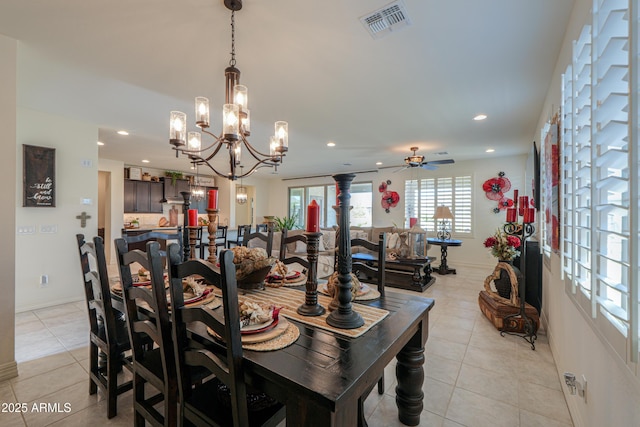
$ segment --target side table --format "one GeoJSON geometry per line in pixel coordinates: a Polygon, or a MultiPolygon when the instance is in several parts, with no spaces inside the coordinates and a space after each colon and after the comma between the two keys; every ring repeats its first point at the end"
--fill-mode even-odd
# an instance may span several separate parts
{"type": "Polygon", "coordinates": [[[449,274],[456,274],[456,270],[448,267],[447,262],[447,252],[449,246],[457,247],[462,245],[462,241],[454,239],[447,239],[427,238],[427,242],[430,244],[437,245],[441,247],[441,262],[439,267],[434,269],[434,271],[442,275],[449,274]]]}

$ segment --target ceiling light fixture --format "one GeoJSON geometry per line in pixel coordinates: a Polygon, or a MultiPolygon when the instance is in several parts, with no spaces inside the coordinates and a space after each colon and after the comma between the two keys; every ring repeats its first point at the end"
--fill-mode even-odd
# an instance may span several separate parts
{"type": "Polygon", "coordinates": [[[380,166],[381,165],[384,163],[379,161],[375,163],[377,164],[376,165],[380,166]]]}
{"type": "Polygon", "coordinates": [[[248,108],[247,87],[240,84],[240,71],[236,68],[235,49],[235,12],[242,8],[242,0],[225,0],[224,4],[231,12],[231,55],[229,66],[225,70],[225,103],[223,107],[222,131],[218,136],[206,130],[210,126],[209,115],[209,99],[202,97],[196,97],[195,102],[196,126],[215,140],[209,147],[202,148],[200,132],[186,132],[186,114],[178,111],[171,111],[170,119],[169,141],[176,153],[176,158],[180,152],[188,157],[192,163],[206,165],[218,176],[232,180],[250,175],[260,167],[272,167],[277,170],[288,150],[288,123],[283,121],[275,121],[275,135],[271,137],[269,154],[262,153],[253,147],[246,138],[250,135],[250,112],[248,108]],[[230,171],[225,173],[218,170],[210,162],[219,152],[223,146],[228,150],[230,171]],[[236,168],[241,165],[242,146],[253,158],[254,164],[250,167],[248,172],[237,175],[236,168]]]}
{"type": "Polygon", "coordinates": [[[119,130],[121,131],[117,131],[117,134],[124,136],[128,136],[129,134],[128,132],[124,130],[119,130]]]}
{"type": "Polygon", "coordinates": [[[490,149],[486,149],[485,152],[487,153],[491,153],[495,152],[495,149],[489,148],[490,149]]]}
{"type": "Polygon", "coordinates": [[[478,114],[472,119],[476,121],[481,121],[486,119],[487,117],[487,115],[483,114],[478,114]]]}
{"type": "Polygon", "coordinates": [[[141,160],[142,163],[150,163],[150,161],[146,159],[141,160]]]}
{"type": "Polygon", "coordinates": [[[104,146],[105,144],[103,142],[99,141],[97,141],[97,145],[100,146],[104,146]]]}
{"type": "MultiPolygon", "coordinates": [[[[240,185],[237,189],[236,194],[236,199],[237,203],[242,205],[246,203],[248,198],[247,193],[247,188],[243,186],[242,181],[242,174],[241,172],[240,185]]],[[[243,166],[240,166],[240,167],[242,171],[243,166]]]]}
{"type": "Polygon", "coordinates": [[[335,142],[328,142],[327,145],[329,147],[335,147],[336,143],[335,145],[335,142]]]}

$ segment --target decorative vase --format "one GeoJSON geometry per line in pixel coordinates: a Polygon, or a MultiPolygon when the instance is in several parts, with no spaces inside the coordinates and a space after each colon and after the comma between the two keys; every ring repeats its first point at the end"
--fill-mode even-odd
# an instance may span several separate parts
{"type": "Polygon", "coordinates": [[[500,277],[494,280],[494,285],[498,294],[503,298],[510,299],[511,295],[512,283],[509,272],[509,269],[513,270],[514,273],[517,279],[518,285],[523,279],[522,274],[518,268],[513,265],[513,260],[499,260],[499,263],[504,263],[503,267],[507,268],[500,268],[500,277]],[[508,265],[506,266],[504,264],[508,265]]]}
{"type": "Polygon", "coordinates": [[[406,233],[401,233],[400,236],[401,241],[400,246],[397,252],[399,258],[405,259],[409,257],[410,253],[410,248],[407,242],[408,237],[406,233]]]}

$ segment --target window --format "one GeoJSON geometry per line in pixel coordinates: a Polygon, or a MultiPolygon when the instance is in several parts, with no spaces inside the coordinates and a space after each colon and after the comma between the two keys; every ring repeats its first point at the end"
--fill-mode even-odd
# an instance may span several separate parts
{"type": "MultiPolygon", "coordinates": [[[[297,187],[289,187],[289,216],[296,218],[295,224],[297,228],[305,228],[306,220],[306,207],[312,200],[316,200],[320,208],[320,221],[321,227],[326,228],[337,225],[336,217],[336,213],[333,207],[336,203],[336,184],[328,185],[297,187]]],[[[350,190],[351,196],[350,203],[353,208],[350,213],[351,225],[358,226],[372,226],[372,182],[364,183],[352,183],[350,190]]]]}
{"type": "Polygon", "coordinates": [[[472,180],[471,176],[428,178],[417,180],[405,180],[405,214],[406,220],[405,227],[409,227],[409,218],[418,218],[420,226],[428,232],[436,232],[436,222],[433,218],[436,206],[444,205],[450,208],[454,217],[452,224],[453,234],[462,235],[470,235],[472,231],[472,180]]]}
{"type": "Polygon", "coordinates": [[[639,218],[638,129],[639,125],[638,106],[639,55],[638,10],[629,9],[630,0],[595,0],[592,25],[585,26],[578,40],[574,42],[573,62],[563,76],[563,116],[561,148],[562,158],[562,210],[561,263],[569,295],[599,335],[633,371],[638,364],[639,316],[639,218]],[[633,33],[638,40],[630,44],[630,37],[633,33]]]}

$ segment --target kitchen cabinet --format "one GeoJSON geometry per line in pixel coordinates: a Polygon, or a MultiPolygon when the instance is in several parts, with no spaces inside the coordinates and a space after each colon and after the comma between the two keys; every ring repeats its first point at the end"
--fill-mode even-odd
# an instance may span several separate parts
{"type": "Polygon", "coordinates": [[[163,213],[161,200],[164,194],[162,183],[156,182],[129,180],[125,180],[124,185],[124,209],[125,213],[163,213]]]}
{"type": "Polygon", "coordinates": [[[174,184],[171,179],[172,178],[162,178],[164,185],[164,201],[182,202],[184,199],[180,193],[184,191],[189,193],[190,187],[189,180],[183,179],[176,179],[174,184]]]}

